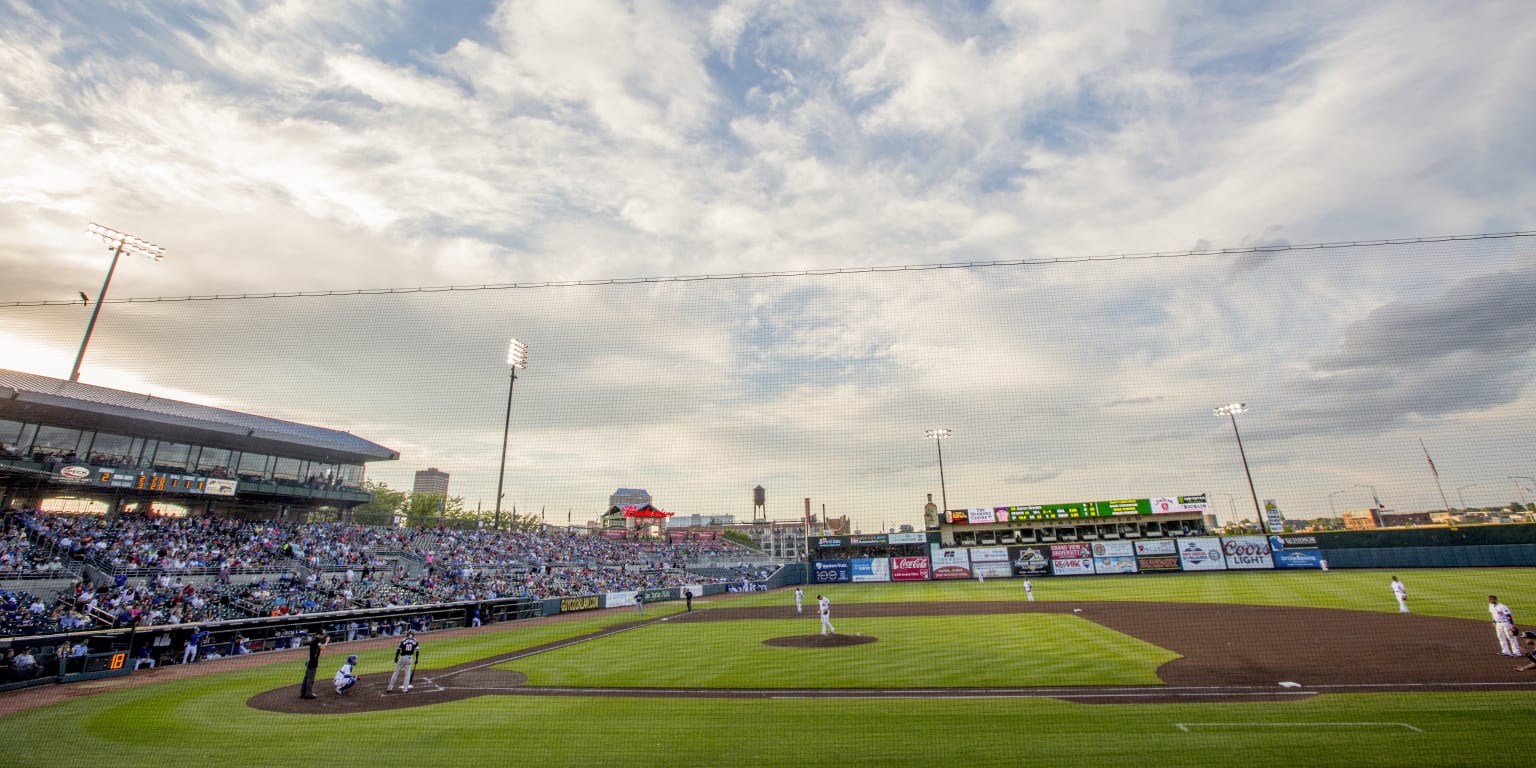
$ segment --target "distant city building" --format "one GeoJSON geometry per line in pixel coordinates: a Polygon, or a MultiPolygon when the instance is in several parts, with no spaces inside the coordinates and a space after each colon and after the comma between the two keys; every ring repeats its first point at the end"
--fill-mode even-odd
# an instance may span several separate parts
{"type": "Polygon", "coordinates": [[[675,516],[669,520],[669,527],[675,528],[684,527],[725,526],[736,524],[734,516],[730,514],[718,515],[707,515],[694,514],[686,516],[675,516]]]}
{"type": "Polygon", "coordinates": [[[1355,510],[1347,510],[1341,514],[1346,529],[1353,530],[1373,529],[1379,527],[1381,523],[1378,510],[1371,508],[1355,510]]]}
{"type": "Polygon", "coordinates": [[[1207,530],[1212,531],[1218,530],[1221,527],[1215,514],[1208,513],[1204,515],[1204,519],[1207,530]]]}
{"type": "Polygon", "coordinates": [[[415,472],[414,481],[412,489],[412,494],[429,494],[447,496],[450,474],[433,468],[415,472]]]}

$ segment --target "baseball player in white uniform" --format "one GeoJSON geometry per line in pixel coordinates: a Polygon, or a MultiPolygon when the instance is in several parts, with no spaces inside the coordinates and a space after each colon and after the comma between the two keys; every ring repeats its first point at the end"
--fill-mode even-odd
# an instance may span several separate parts
{"type": "Polygon", "coordinates": [[[818,595],[819,611],[821,623],[821,635],[829,635],[834,633],[833,627],[830,621],[830,603],[829,599],[822,595],[818,595]]]}
{"type": "Polygon", "coordinates": [[[1390,583],[1391,590],[1398,603],[1400,613],[1410,613],[1406,601],[1406,586],[1395,576],[1393,576],[1390,583]]]}
{"type": "Polygon", "coordinates": [[[413,631],[408,631],[405,638],[399,643],[395,652],[396,668],[390,679],[386,688],[386,692],[392,692],[398,679],[404,673],[402,691],[407,692],[411,689],[414,664],[419,660],[419,649],[420,643],[416,639],[413,631]]]}
{"type": "Polygon", "coordinates": [[[1024,589],[1026,593],[1028,601],[1031,602],[1035,601],[1034,594],[1033,596],[1032,582],[1027,576],[1024,581],[1024,589]]]}
{"type": "Polygon", "coordinates": [[[1512,656],[1519,656],[1523,655],[1520,650],[1511,611],[1507,606],[1498,601],[1496,595],[1489,595],[1489,609],[1492,619],[1496,637],[1499,643],[1501,655],[1512,656]]]}
{"type": "Polygon", "coordinates": [[[803,614],[803,590],[798,586],[794,592],[794,596],[797,615],[803,614]]]}

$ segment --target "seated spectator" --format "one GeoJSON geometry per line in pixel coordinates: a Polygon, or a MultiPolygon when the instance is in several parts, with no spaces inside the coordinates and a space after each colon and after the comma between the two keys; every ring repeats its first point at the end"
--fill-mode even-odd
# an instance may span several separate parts
{"type": "Polygon", "coordinates": [[[22,648],[20,652],[16,655],[13,664],[14,673],[18,680],[30,680],[37,676],[40,670],[36,660],[29,648],[22,648]]]}

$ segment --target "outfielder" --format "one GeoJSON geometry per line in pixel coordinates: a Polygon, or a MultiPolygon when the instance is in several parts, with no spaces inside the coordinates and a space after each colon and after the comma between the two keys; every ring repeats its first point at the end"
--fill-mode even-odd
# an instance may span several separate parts
{"type": "Polygon", "coordinates": [[[355,667],[359,658],[355,655],[350,655],[334,676],[333,681],[338,695],[343,695],[349,690],[356,685],[358,679],[355,674],[355,667]]]}
{"type": "Polygon", "coordinates": [[[1398,603],[1400,613],[1410,613],[1406,603],[1406,586],[1395,576],[1393,576],[1390,584],[1392,592],[1398,603]]]}
{"type": "Polygon", "coordinates": [[[386,692],[392,692],[398,679],[403,671],[404,677],[402,691],[407,692],[411,689],[414,664],[419,660],[419,641],[415,640],[414,631],[408,631],[405,638],[399,643],[395,652],[395,659],[396,667],[386,687],[386,692]]]}
{"type": "Polygon", "coordinates": [[[1499,643],[1501,655],[1512,656],[1522,656],[1516,634],[1511,610],[1497,599],[1496,595],[1489,595],[1489,609],[1492,619],[1496,637],[1499,643]]]}
{"type": "Polygon", "coordinates": [[[1024,589],[1026,593],[1028,601],[1031,602],[1035,601],[1034,594],[1033,596],[1032,582],[1027,576],[1024,581],[1024,589]]]}
{"type": "Polygon", "coordinates": [[[830,621],[830,603],[829,599],[822,595],[818,595],[819,611],[821,623],[821,635],[829,635],[834,633],[833,627],[830,621]]]}
{"type": "Polygon", "coordinates": [[[798,586],[794,592],[794,596],[797,615],[803,614],[803,591],[798,586]]]}

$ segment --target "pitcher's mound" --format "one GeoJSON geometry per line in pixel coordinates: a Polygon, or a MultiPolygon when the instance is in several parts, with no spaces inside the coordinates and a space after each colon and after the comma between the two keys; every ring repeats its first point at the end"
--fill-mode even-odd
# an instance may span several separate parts
{"type": "Polygon", "coordinates": [[[763,644],[776,647],[822,648],[844,647],[876,642],[877,638],[873,636],[839,634],[821,635],[788,636],[764,640],[763,644]]]}

